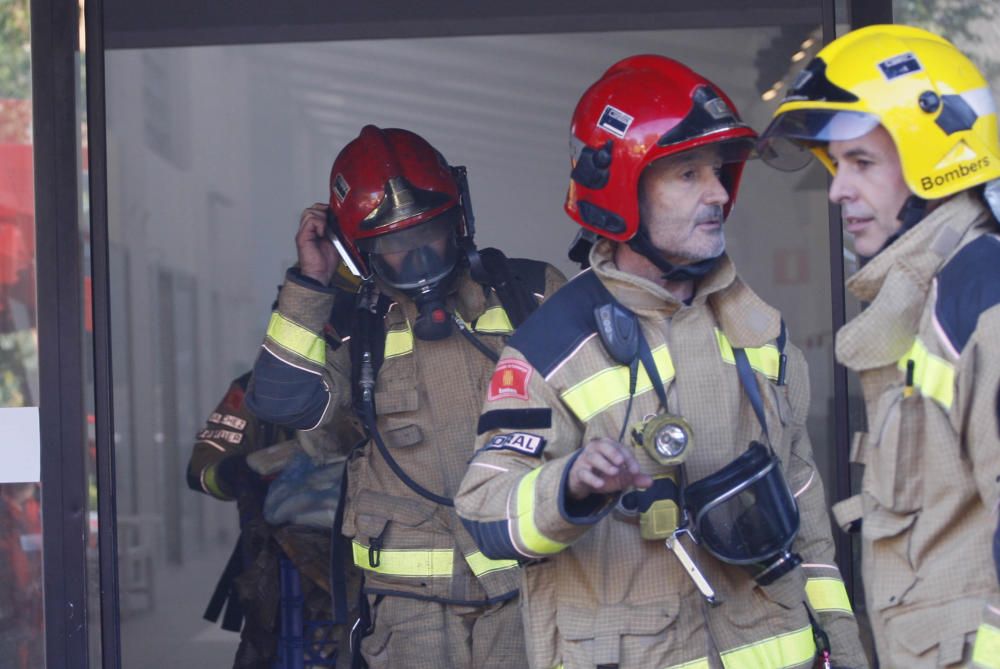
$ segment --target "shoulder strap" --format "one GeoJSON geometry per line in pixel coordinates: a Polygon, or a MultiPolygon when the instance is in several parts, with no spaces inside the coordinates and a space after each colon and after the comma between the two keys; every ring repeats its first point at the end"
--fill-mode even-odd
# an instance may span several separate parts
{"type": "Polygon", "coordinates": [[[351,366],[351,379],[352,397],[356,411],[360,417],[362,408],[361,385],[362,356],[366,350],[371,352],[373,373],[376,377],[383,361],[386,336],[384,320],[392,301],[384,295],[380,295],[373,309],[365,307],[363,303],[364,297],[359,293],[355,301],[352,315],[351,336],[349,343],[351,366]]]}
{"type": "Polygon", "coordinates": [[[479,276],[480,272],[475,273],[475,279],[492,287],[496,293],[515,329],[521,325],[538,306],[538,299],[534,296],[545,292],[545,263],[524,259],[508,259],[503,252],[495,248],[486,248],[479,251],[484,276],[479,276]]]}
{"type": "MultiPolygon", "coordinates": [[[[764,436],[768,442],[768,447],[773,450],[770,441],[763,404],[763,400],[753,370],[744,348],[734,348],[733,352],[740,382],[750,401],[756,416],[762,428],[764,436]]],[[[778,385],[783,385],[784,381],[786,362],[786,356],[784,350],[787,338],[785,322],[782,318],[780,332],[776,342],[779,353],[779,360],[778,385]]]]}

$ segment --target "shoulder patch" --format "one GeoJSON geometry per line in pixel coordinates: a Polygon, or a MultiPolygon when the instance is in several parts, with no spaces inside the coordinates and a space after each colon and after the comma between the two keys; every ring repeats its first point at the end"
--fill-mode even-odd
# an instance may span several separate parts
{"type": "Polygon", "coordinates": [[[593,312],[598,302],[602,300],[606,290],[592,271],[586,271],[576,276],[547,299],[515,333],[507,344],[520,352],[543,377],[547,375],[586,338],[595,332],[597,327],[593,312]]]}
{"type": "Polygon", "coordinates": [[[487,397],[487,401],[496,401],[504,399],[513,399],[528,400],[528,382],[533,372],[531,366],[517,359],[502,359],[497,365],[490,382],[487,397]]]}
{"type": "Polygon", "coordinates": [[[483,450],[508,450],[539,458],[547,442],[542,436],[521,432],[499,434],[493,437],[483,446],[483,450]]]}
{"type": "Polygon", "coordinates": [[[960,355],[976,328],[980,314],[1000,303],[1000,239],[992,235],[985,235],[964,246],[939,272],[937,278],[938,287],[935,308],[935,319],[942,333],[946,336],[955,352],[960,355]]]}

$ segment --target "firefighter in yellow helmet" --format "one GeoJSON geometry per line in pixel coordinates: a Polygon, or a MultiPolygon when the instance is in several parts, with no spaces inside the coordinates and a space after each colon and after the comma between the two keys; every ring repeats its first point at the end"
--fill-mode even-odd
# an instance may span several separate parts
{"type": "Polygon", "coordinates": [[[989,86],[975,66],[947,40],[920,29],[901,26],[872,26],[846,34],[823,49],[800,75],[758,145],[765,160],[785,169],[812,153],[833,173],[829,196],[841,208],[846,231],[866,264],[848,280],[847,288],[869,307],[837,333],[836,352],[839,361],[860,374],[868,417],[868,433],[855,436],[851,460],[866,466],[861,493],[835,506],[835,515],[844,529],[860,524],[865,592],[881,666],[914,668],[951,666],[1000,667],[1000,589],[991,550],[1000,498],[1000,435],[997,416],[1000,379],[1000,245],[997,215],[1000,158],[995,107],[989,86]]]}

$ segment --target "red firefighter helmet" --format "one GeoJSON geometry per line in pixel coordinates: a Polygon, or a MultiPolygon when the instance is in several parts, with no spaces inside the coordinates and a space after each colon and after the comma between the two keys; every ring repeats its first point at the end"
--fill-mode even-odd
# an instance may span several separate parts
{"type": "Polygon", "coordinates": [[[583,94],[573,114],[571,129],[572,174],[565,204],[565,211],[583,227],[620,243],[631,239],[639,228],[638,183],[642,171],[657,159],[705,145],[718,143],[722,149],[723,168],[720,179],[730,195],[723,211],[727,217],[734,204],[744,163],[753,150],[756,133],[741,120],[733,103],[716,85],[677,61],[658,55],[636,55],[616,63],[583,94]]]}
{"type": "MultiPolygon", "coordinates": [[[[364,277],[370,276],[379,257],[423,247],[431,240],[446,235],[462,237],[467,233],[461,206],[461,193],[451,168],[440,153],[420,136],[407,130],[366,125],[360,135],[341,150],[333,164],[330,177],[330,222],[338,251],[355,272],[364,277]]],[[[385,276],[391,283],[404,287],[406,277],[385,276]]],[[[386,264],[384,274],[391,275],[394,269],[386,264]]],[[[427,282],[434,277],[423,275],[419,282],[427,282]]]]}

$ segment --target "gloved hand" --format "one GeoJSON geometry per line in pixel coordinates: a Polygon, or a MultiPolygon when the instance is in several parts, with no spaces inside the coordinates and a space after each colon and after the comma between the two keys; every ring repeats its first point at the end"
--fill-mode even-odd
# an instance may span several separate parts
{"type": "Polygon", "coordinates": [[[258,474],[247,465],[246,454],[234,454],[226,457],[215,465],[215,479],[220,489],[229,497],[235,497],[248,486],[259,484],[261,480],[258,474]]]}

